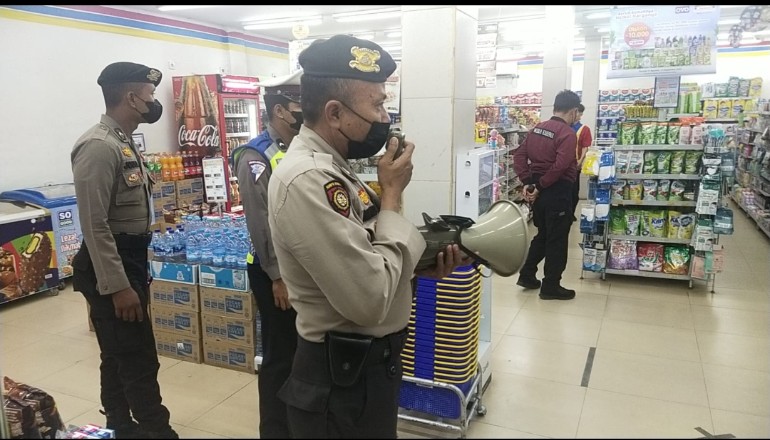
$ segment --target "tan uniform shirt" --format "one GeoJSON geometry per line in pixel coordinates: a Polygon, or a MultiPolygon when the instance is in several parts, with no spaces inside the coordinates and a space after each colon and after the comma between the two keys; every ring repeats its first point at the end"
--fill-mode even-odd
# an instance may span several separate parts
{"type": "Polygon", "coordinates": [[[124,133],[113,119],[102,114],[101,121],[82,135],[75,144],[71,154],[73,176],[82,232],[94,267],[100,293],[105,296],[130,287],[112,234],[124,233],[133,234],[147,233],[150,223],[151,183],[141,158],[136,150],[130,137],[124,133]]]}
{"type": "Polygon", "coordinates": [[[381,337],[405,328],[409,319],[412,295],[410,279],[426,245],[417,228],[404,217],[394,211],[382,211],[371,220],[364,222],[364,211],[374,203],[375,194],[356,177],[345,160],[315,132],[303,126],[270,180],[268,190],[269,223],[282,277],[288,288],[289,298],[297,313],[296,325],[299,335],[312,342],[322,342],[326,331],[333,330],[381,337]]]}

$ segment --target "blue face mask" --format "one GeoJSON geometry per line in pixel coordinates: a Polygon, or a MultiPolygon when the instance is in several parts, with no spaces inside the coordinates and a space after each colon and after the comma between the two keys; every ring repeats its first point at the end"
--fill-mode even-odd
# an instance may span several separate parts
{"type": "Polygon", "coordinates": [[[386,123],[375,121],[370,121],[365,118],[356,112],[348,105],[340,101],[340,102],[357,116],[370,124],[370,128],[365,139],[362,141],[351,140],[344,132],[340,131],[348,141],[348,151],[347,158],[352,159],[367,158],[374,155],[383,148],[386,142],[390,128],[390,122],[386,123]]]}

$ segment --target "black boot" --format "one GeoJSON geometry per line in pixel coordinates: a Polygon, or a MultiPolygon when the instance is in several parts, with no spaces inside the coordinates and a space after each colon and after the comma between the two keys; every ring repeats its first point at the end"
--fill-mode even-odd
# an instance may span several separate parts
{"type": "Polygon", "coordinates": [[[115,439],[127,439],[148,438],[150,437],[144,437],[140,431],[139,426],[131,417],[128,411],[122,412],[118,416],[117,412],[107,412],[100,410],[100,411],[106,418],[106,428],[115,431],[115,439]]]}
{"type": "Polygon", "coordinates": [[[544,300],[569,300],[575,298],[575,290],[567,289],[559,285],[549,285],[543,284],[540,291],[539,297],[544,300]]]}
{"type": "Polygon", "coordinates": [[[526,276],[521,273],[516,284],[525,288],[526,289],[536,289],[541,287],[541,281],[537,279],[534,275],[530,276],[526,276]]]}
{"type": "Polygon", "coordinates": [[[170,427],[155,431],[144,430],[140,428],[140,432],[141,438],[154,439],[179,439],[179,435],[170,427]]]}

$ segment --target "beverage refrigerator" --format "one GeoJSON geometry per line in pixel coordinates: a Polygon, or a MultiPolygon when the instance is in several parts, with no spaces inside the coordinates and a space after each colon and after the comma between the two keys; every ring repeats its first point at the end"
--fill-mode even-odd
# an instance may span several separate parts
{"type": "Polygon", "coordinates": [[[178,133],[178,147],[180,152],[197,153],[198,157],[204,158],[204,177],[205,201],[220,204],[225,211],[240,211],[240,201],[236,178],[227,160],[233,149],[247,142],[258,135],[262,129],[260,117],[260,89],[258,85],[258,78],[232,75],[209,74],[203,75],[178,76],[172,78],[175,107],[175,117],[178,133]]]}

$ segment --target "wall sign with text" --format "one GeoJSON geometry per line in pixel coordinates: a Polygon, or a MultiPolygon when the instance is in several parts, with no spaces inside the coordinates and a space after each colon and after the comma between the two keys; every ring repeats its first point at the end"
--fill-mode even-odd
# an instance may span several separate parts
{"type": "Polygon", "coordinates": [[[610,38],[608,78],[618,78],[648,76],[677,76],[693,74],[707,74],[716,72],[716,47],[719,13],[719,7],[711,5],[689,6],[680,6],[667,5],[663,6],[628,7],[613,9],[610,24],[610,38]]]}

